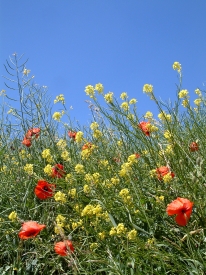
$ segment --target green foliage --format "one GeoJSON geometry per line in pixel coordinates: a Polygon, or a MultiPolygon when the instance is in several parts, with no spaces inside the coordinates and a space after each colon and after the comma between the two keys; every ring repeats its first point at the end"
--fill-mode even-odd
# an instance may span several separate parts
{"type": "Polygon", "coordinates": [[[62,95],[57,96],[54,103],[62,107],[52,115],[53,106],[47,95],[47,89],[35,84],[25,63],[19,65],[19,58],[15,54],[5,68],[12,79],[7,78],[6,86],[15,91],[14,97],[18,104],[13,101],[9,91],[2,91],[2,109],[0,146],[0,274],[121,274],[181,274],[206,274],[206,251],[205,244],[206,210],[205,193],[206,189],[205,166],[206,143],[205,138],[206,124],[204,91],[196,90],[199,100],[195,109],[190,105],[187,93],[181,93],[181,66],[177,66],[180,81],[177,91],[176,103],[168,105],[156,99],[151,85],[144,86],[144,90],[156,104],[160,114],[156,120],[150,112],[141,119],[137,114],[135,99],[131,101],[125,93],[120,96],[123,102],[119,103],[112,94],[104,94],[103,85],[87,86],[85,91],[92,101],[92,112],[94,120],[89,127],[82,127],[72,124],[62,95]],[[186,217],[186,226],[179,226],[173,216],[167,216],[167,205],[179,197],[187,199],[194,203],[191,217],[186,217]],[[23,241],[19,236],[22,224],[28,221],[34,221],[47,226],[35,236],[23,241]],[[38,198],[34,191],[39,180],[43,180],[56,186],[51,196],[44,200],[38,198]],[[67,256],[61,256],[54,252],[55,243],[72,239],[74,253],[67,247],[67,256]],[[165,175],[158,173],[157,168],[169,169],[165,175]],[[105,97],[106,107],[99,103],[98,97],[105,97]],[[55,168],[57,164],[62,164],[63,168],[55,168]],[[39,129],[38,135],[33,129],[39,129]]]}

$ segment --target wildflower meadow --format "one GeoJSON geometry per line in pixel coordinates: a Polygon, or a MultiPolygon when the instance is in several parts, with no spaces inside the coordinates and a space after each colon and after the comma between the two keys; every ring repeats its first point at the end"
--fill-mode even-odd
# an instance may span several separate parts
{"type": "Polygon", "coordinates": [[[125,91],[120,95],[105,90],[102,83],[85,83],[85,92],[92,104],[91,112],[93,119],[89,125],[79,125],[72,123],[63,94],[58,94],[55,99],[50,97],[46,87],[35,84],[28,64],[15,53],[5,65],[5,88],[1,90],[0,179],[0,275],[51,274],[125,275],[158,274],[206,274],[206,187],[205,171],[206,139],[206,106],[205,91],[198,88],[194,91],[189,91],[186,87],[182,87],[182,67],[180,63],[169,64],[174,81],[178,78],[175,101],[167,105],[156,98],[152,82],[141,87],[146,99],[155,102],[159,114],[156,117],[149,111],[141,115],[137,114],[138,106],[137,99],[131,98],[125,91]],[[197,94],[194,101],[190,100],[190,93],[197,94]],[[12,96],[17,96],[18,108],[12,96]]]}

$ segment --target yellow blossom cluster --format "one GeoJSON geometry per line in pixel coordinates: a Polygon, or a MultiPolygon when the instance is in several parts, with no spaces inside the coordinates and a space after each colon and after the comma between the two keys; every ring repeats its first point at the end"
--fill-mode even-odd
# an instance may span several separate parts
{"type": "Polygon", "coordinates": [[[107,103],[113,103],[113,92],[108,92],[110,93],[105,94],[104,98],[107,103]]]}
{"type": "Polygon", "coordinates": [[[95,85],[95,90],[100,94],[102,94],[104,90],[104,88],[102,84],[100,83],[99,83],[95,85]]]}
{"type": "Polygon", "coordinates": [[[166,114],[164,111],[162,112],[159,114],[158,113],[158,118],[163,121],[166,121],[171,122],[172,121],[171,116],[170,114],[166,114]]]}
{"type": "Polygon", "coordinates": [[[13,222],[17,220],[17,212],[16,211],[12,211],[9,215],[8,218],[13,222]]]}
{"type": "Polygon", "coordinates": [[[119,193],[119,195],[122,199],[124,203],[129,205],[132,204],[132,198],[129,193],[129,191],[126,187],[125,189],[122,189],[119,193]]]}
{"type": "Polygon", "coordinates": [[[55,201],[65,203],[66,201],[66,194],[62,193],[64,192],[58,191],[59,192],[55,193],[54,197],[55,201]]]}
{"type": "Polygon", "coordinates": [[[178,71],[180,74],[182,67],[181,69],[181,64],[178,62],[174,62],[172,68],[173,66],[173,69],[178,71]]]}
{"type": "Polygon", "coordinates": [[[54,100],[54,104],[56,104],[58,102],[62,102],[60,103],[65,104],[65,99],[63,94],[61,94],[55,97],[57,98],[54,100]]]}
{"type": "Polygon", "coordinates": [[[44,149],[42,152],[42,157],[48,161],[46,162],[52,163],[54,161],[52,156],[51,153],[50,149],[44,149]]]}
{"type": "Polygon", "coordinates": [[[109,233],[110,236],[119,236],[126,235],[127,229],[124,225],[123,223],[119,223],[116,227],[112,227],[109,233]]]}
{"type": "Polygon", "coordinates": [[[59,121],[60,121],[61,117],[62,117],[62,113],[58,112],[55,112],[52,117],[54,120],[59,121]]]}
{"type": "Polygon", "coordinates": [[[70,190],[69,189],[68,194],[69,196],[74,199],[76,197],[77,193],[77,192],[76,188],[74,188],[70,190]]]}
{"type": "Polygon", "coordinates": [[[129,110],[129,106],[128,102],[124,101],[126,102],[123,102],[120,106],[125,112],[129,110]]]}
{"type": "Polygon", "coordinates": [[[145,92],[147,94],[151,94],[153,91],[153,86],[150,84],[145,84],[143,87],[143,92],[145,92]]]}
{"type": "Polygon", "coordinates": [[[52,166],[49,164],[45,166],[47,167],[44,168],[44,173],[48,175],[49,176],[53,175],[52,174],[52,166]]]}
{"type": "Polygon", "coordinates": [[[89,204],[85,206],[81,213],[81,216],[92,216],[96,215],[97,217],[100,216],[101,216],[102,212],[102,208],[100,204],[98,204],[94,206],[90,204],[89,204]]]}
{"type": "Polygon", "coordinates": [[[85,172],[84,169],[84,165],[80,164],[78,164],[75,166],[75,170],[77,174],[83,174],[85,172]]]}
{"type": "Polygon", "coordinates": [[[33,164],[26,164],[24,167],[24,171],[29,175],[33,175],[33,164]]]}
{"type": "Polygon", "coordinates": [[[178,94],[179,98],[183,98],[187,97],[188,93],[189,93],[188,90],[184,89],[186,90],[181,90],[178,94]]]}
{"type": "Polygon", "coordinates": [[[124,100],[128,98],[128,96],[126,92],[123,92],[120,96],[121,99],[124,100]]]}

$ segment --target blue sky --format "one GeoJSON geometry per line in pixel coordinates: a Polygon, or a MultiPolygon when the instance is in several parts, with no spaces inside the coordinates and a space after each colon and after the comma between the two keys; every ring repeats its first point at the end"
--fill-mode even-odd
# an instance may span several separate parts
{"type": "MultiPolygon", "coordinates": [[[[67,0],[37,0],[33,1],[23,0],[18,1],[12,0],[0,0],[0,69],[1,75],[6,75],[3,65],[8,56],[15,52],[29,58],[27,67],[35,77],[36,84],[48,86],[49,92],[53,98],[61,93],[65,95],[67,107],[73,106],[70,117],[74,117],[84,124],[91,120],[91,115],[85,100],[89,99],[84,92],[85,86],[89,84],[94,85],[100,82],[105,86],[105,92],[113,91],[117,98],[125,90],[131,98],[135,97],[138,101],[137,107],[140,115],[150,110],[156,113],[156,107],[142,91],[143,84],[153,84],[156,96],[166,101],[175,98],[177,78],[177,74],[172,68],[173,61],[178,61],[182,64],[183,72],[183,88],[189,90],[192,99],[196,97],[192,94],[196,88],[205,89],[206,83],[206,0],[197,1],[189,0],[98,0],[77,1],[67,0]]],[[[5,89],[3,78],[0,82],[0,90],[5,89]]],[[[12,97],[12,92],[6,92],[12,97]]]]}

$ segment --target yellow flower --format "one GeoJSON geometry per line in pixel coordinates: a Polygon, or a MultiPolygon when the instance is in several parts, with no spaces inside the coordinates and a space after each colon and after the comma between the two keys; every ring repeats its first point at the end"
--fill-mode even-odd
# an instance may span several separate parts
{"type": "Polygon", "coordinates": [[[126,188],[124,189],[122,189],[119,193],[119,194],[121,197],[125,197],[129,194],[129,190],[126,188]]]}
{"type": "Polygon", "coordinates": [[[129,106],[128,102],[123,102],[120,106],[125,112],[129,110],[129,106]]]}
{"type": "Polygon", "coordinates": [[[93,250],[97,249],[98,247],[98,243],[91,243],[90,245],[90,249],[93,250]]]}
{"type": "Polygon", "coordinates": [[[120,139],[118,142],[117,140],[117,145],[120,146],[124,145],[123,144],[123,143],[120,139]]]}
{"type": "Polygon", "coordinates": [[[158,113],[158,118],[161,120],[165,121],[166,119],[166,121],[171,122],[172,118],[171,120],[171,115],[167,114],[163,111],[163,113],[162,111],[159,115],[158,113]]]}
{"type": "Polygon", "coordinates": [[[28,69],[24,69],[23,74],[27,76],[28,76],[28,74],[32,71],[28,69]]]}
{"type": "Polygon", "coordinates": [[[173,179],[170,173],[169,173],[164,176],[163,177],[163,182],[166,183],[170,183],[172,180],[173,179]]]}
{"type": "Polygon", "coordinates": [[[63,115],[59,112],[55,112],[52,117],[54,120],[60,121],[60,120],[62,116],[63,115]]]}
{"type": "Polygon", "coordinates": [[[130,240],[135,240],[137,236],[137,231],[134,229],[130,231],[127,233],[127,238],[130,240]]]}
{"type": "Polygon", "coordinates": [[[85,184],[83,188],[84,193],[89,194],[91,191],[90,187],[88,186],[90,185],[85,184]]]}
{"type": "Polygon", "coordinates": [[[61,227],[64,227],[65,226],[66,218],[63,216],[59,214],[56,218],[57,225],[61,227]]]}
{"type": "Polygon", "coordinates": [[[111,177],[111,181],[113,185],[115,185],[119,184],[120,180],[121,179],[113,177],[112,179],[111,177]]]}
{"type": "Polygon", "coordinates": [[[58,191],[54,196],[55,201],[57,201],[65,203],[66,201],[66,195],[60,191],[58,191]]]}
{"type": "Polygon", "coordinates": [[[61,139],[57,142],[57,145],[60,149],[64,149],[67,145],[67,144],[66,140],[61,139]]]}
{"type": "Polygon", "coordinates": [[[164,137],[170,141],[172,137],[172,135],[169,130],[166,130],[164,133],[164,137]]]}
{"type": "Polygon", "coordinates": [[[24,170],[27,174],[32,175],[33,173],[33,164],[27,164],[24,166],[24,170]]]}
{"type": "Polygon", "coordinates": [[[98,129],[99,125],[97,122],[92,122],[94,123],[91,123],[90,127],[92,131],[93,131],[97,129],[98,129]]]}
{"type": "Polygon", "coordinates": [[[89,85],[85,87],[85,91],[86,95],[90,96],[90,98],[94,98],[95,92],[94,91],[94,87],[91,85],[89,85]]]}
{"type": "Polygon", "coordinates": [[[64,150],[61,154],[62,159],[65,161],[71,161],[71,158],[69,156],[69,152],[65,150],[65,152],[64,150]]]}
{"type": "Polygon", "coordinates": [[[184,89],[186,90],[181,90],[178,95],[180,99],[181,98],[185,98],[188,94],[188,90],[184,89]]]}
{"type": "Polygon", "coordinates": [[[152,112],[148,111],[149,112],[145,112],[147,113],[143,116],[147,119],[152,119],[153,117],[153,116],[152,112]]]}
{"type": "Polygon", "coordinates": [[[104,90],[104,88],[102,84],[100,83],[99,83],[95,85],[95,90],[98,91],[99,94],[102,94],[104,90]]]}
{"type": "Polygon", "coordinates": [[[42,157],[45,159],[51,156],[51,154],[50,149],[46,149],[42,151],[42,157]]]}
{"type": "Polygon", "coordinates": [[[77,174],[83,174],[84,172],[84,166],[80,164],[78,164],[75,166],[75,170],[77,174]]]}
{"type": "Polygon", "coordinates": [[[72,198],[75,198],[77,193],[76,188],[74,188],[68,191],[68,195],[72,198]]]}
{"type": "Polygon", "coordinates": [[[124,100],[127,98],[128,98],[128,96],[126,92],[123,92],[120,96],[121,99],[124,100]]]}
{"type": "Polygon", "coordinates": [[[76,133],[75,141],[78,143],[81,143],[83,140],[83,132],[79,131],[76,133]]]}
{"type": "Polygon", "coordinates": [[[58,95],[60,96],[56,96],[56,99],[54,100],[54,104],[58,102],[62,102],[60,103],[65,104],[65,99],[63,94],[58,95]]]}
{"type": "Polygon", "coordinates": [[[188,108],[189,102],[189,101],[190,100],[186,99],[182,101],[182,106],[186,108],[187,106],[188,108]]]}
{"type": "Polygon", "coordinates": [[[108,92],[110,93],[105,94],[104,98],[107,103],[112,103],[113,101],[113,92],[108,92]]]}
{"type": "Polygon", "coordinates": [[[162,201],[164,201],[164,196],[158,196],[160,197],[156,196],[156,200],[158,203],[162,201]]]}
{"type": "Polygon", "coordinates": [[[138,101],[134,98],[130,100],[129,103],[130,105],[138,103],[136,102],[138,101]]]}
{"type": "Polygon", "coordinates": [[[202,95],[200,90],[198,89],[197,90],[196,88],[195,93],[200,96],[202,95]]]}
{"type": "Polygon", "coordinates": [[[180,74],[182,67],[181,69],[181,64],[178,62],[174,62],[173,65],[173,69],[178,71],[180,74]]]}
{"type": "Polygon", "coordinates": [[[97,139],[101,137],[102,137],[102,132],[99,130],[94,130],[93,137],[97,139]]]}
{"type": "Polygon", "coordinates": [[[106,234],[103,230],[103,232],[98,233],[99,238],[102,240],[104,240],[106,236],[106,234]]]}
{"type": "Polygon", "coordinates": [[[143,87],[143,92],[147,93],[148,94],[152,93],[153,91],[153,86],[150,84],[145,84],[143,87]]]}
{"type": "Polygon", "coordinates": [[[44,169],[44,171],[47,175],[51,176],[52,174],[52,167],[49,163],[44,169]]]}
{"type": "Polygon", "coordinates": [[[194,103],[195,105],[200,106],[200,105],[202,101],[202,99],[200,98],[196,99],[195,98],[194,103]]]}
{"type": "Polygon", "coordinates": [[[17,212],[13,211],[9,214],[8,218],[13,222],[16,220],[17,220],[17,212]]]}

